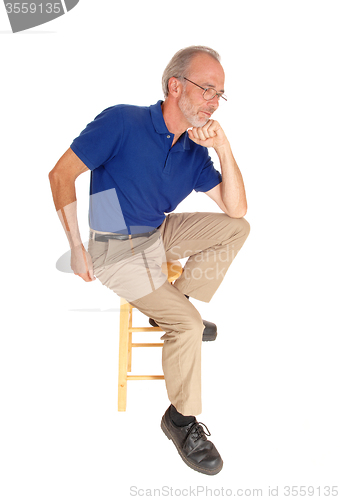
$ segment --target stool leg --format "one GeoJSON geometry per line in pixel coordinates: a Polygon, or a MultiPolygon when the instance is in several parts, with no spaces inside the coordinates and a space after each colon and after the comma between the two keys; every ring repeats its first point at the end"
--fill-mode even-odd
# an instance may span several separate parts
{"type": "Polygon", "coordinates": [[[129,312],[129,304],[125,300],[121,298],[120,313],[120,326],[119,349],[119,362],[118,385],[118,411],[126,411],[127,387],[127,377],[128,355],[128,334],[129,312]]]}
{"type": "Polygon", "coordinates": [[[133,305],[132,307],[129,303],[129,313],[128,326],[129,330],[128,337],[128,360],[127,371],[130,372],[131,372],[132,355],[132,330],[131,332],[132,324],[132,317],[133,305]]]}

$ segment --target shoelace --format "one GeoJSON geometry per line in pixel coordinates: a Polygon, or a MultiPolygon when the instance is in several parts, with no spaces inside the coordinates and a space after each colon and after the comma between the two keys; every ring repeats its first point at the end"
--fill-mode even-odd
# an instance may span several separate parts
{"type": "Polygon", "coordinates": [[[187,438],[188,438],[190,434],[197,434],[196,440],[195,438],[194,441],[195,442],[199,439],[205,435],[207,436],[211,436],[211,434],[209,430],[206,425],[201,422],[195,422],[191,427],[188,433],[187,438]],[[207,432],[206,433],[202,426],[204,426],[207,432]]]}

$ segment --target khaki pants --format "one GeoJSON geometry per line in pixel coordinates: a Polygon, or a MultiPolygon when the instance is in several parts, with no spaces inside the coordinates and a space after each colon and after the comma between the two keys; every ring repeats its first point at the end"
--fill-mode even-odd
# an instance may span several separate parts
{"type": "Polygon", "coordinates": [[[90,239],[89,252],[92,258],[96,277],[105,285],[129,302],[147,316],[154,319],[165,332],[163,336],[162,366],[169,400],[179,412],[185,415],[197,415],[202,412],[201,397],[201,345],[204,326],[200,314],[184,294],[208,303],[221,283],[228,268],[249,234],[249,223],[244,219],[233,219],[222,213],[170,213],[157,232],[149,238],[141,237],[126,241],[112,240],[107,243],[97,242],[90,239]],[[176,260],[189,257],[180,278],[172,286],[162,272],[162,264],[167,261],[176,260]]]}

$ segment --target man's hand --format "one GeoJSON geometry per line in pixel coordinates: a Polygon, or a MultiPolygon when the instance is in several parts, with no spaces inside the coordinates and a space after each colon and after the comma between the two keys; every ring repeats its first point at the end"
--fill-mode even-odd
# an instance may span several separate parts
{"type": "Polygon", "coordinates": [[[95,279],[93,272],[93,266],[90,254],[86,251],[83,245],[76,245],[71,250],[71,268],[76,275],[80,276],[83,280],[87,282],[94,281],[95,279]]]}
{"type": "Polygon", "coordinates": [[[214,120],[210,120],[202,127],[194,127],[188,130],[188,134],[190,139],[197,144],[206,147],[213,147],[214,149],[218,149],[227,145],[228,144],[228,140],[222,128],[218,122],[214,120]]]}

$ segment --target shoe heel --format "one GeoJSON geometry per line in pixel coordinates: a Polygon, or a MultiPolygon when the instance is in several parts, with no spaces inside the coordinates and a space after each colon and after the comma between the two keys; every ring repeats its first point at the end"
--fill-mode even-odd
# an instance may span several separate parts
{"type": "Polygon", "coordinates": [[[171,440],[171,437],[163,420],[162,418],[161,423],[161,428],[168,439],[171,440]]]}

